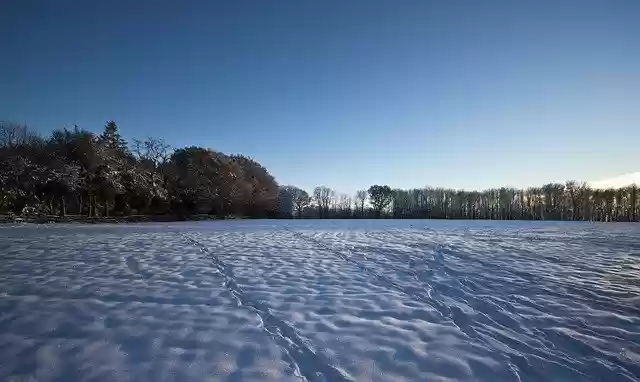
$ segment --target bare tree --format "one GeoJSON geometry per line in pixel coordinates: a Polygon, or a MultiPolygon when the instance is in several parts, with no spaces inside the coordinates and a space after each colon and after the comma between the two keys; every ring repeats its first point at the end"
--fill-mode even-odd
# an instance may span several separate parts
{"type": "Polygon", "coordinates": [[[367,199],[367,191],[365,190],[357,190],[355,198],[356,202],[356,206],[360,211],[361,216],[364,216],[364,206],[367,199]]]}
{"type": "Polygon", "coordinates": [[[638,212],[637,206],[638,202],[638,188],[636,184],[635,183],[628,187],[629,195],[629,217],[630,221],[636,221],[638,212]]]}
{"type": "Polygon", "coordinates": [[[339,216],[342,218],[347,218],[352,216],[352,200],[350,196],[345,194],[341,194],[340,196],[338,206],[339,204],[339,216]]]}
{"type": "Polygon", "coordinates": [[[332,198],[335,193],[331,188],[324,186],[319,186],[314,189],[314,198],[318,206],[319,216],[321,218],[326,218],[328,214],[332,198]]]}
{"type": "Polygon", "coordinates": [[[38,134],[35,133],[28,130],[27,126],[23,124],[19,124],[5,121],[0,121],[0,148],[8,148],[33,144],[41,140],[38,134]]]}
{"type": "Polygon", "coordinates": [[[156,139],[148,136],[145,140],[134,139],[132,146],[132,151],[140,161],[144,161],[148,162],[157,168],[158,167],[167,161],[170,156],[170,145],[166,144],[163,139],[156,139]]]}

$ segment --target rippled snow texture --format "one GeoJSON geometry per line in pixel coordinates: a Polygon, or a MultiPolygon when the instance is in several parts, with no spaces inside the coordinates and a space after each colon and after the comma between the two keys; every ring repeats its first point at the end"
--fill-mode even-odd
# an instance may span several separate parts
{"type": "Polygon", "coordinates": [[[73,381],[345,381],[640,381],[640,225],[617,224],[508,222],[366,221],[252,221],[187,224],[0,226],[0,380],[73,381]]]}

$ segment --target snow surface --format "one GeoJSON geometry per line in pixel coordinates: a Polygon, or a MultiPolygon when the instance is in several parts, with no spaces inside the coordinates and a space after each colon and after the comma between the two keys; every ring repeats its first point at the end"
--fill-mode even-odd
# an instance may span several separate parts
{"type": "Polygon", "coordinates": [[[0,380],[71,381],[404,381],[640,381],[640,225],[629,224],[553,223],[543,222],[375,221],[242,221],[187,224],[0,226],[0,380]]]}

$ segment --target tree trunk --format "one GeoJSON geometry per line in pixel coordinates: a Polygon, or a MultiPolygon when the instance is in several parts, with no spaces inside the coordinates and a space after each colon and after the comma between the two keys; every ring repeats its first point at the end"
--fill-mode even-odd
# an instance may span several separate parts
{"type": "Polygon", "coordinates": [[[107,199],[105,199],[104,202],[103,217],[108,217],[108,207],[109,207],[107,199]]]}
{"type": "Polygon", "coordinates": [[[631,187],[630,196],[630,203],[631,221],[636,221],[636,214],[637,194],[637,189],[635,185],[635,184],[631,187]]]}
{"type": "Polygon", "coordinates": [[[97,202],[96,195],[91,195],[90,200],[90,211],[89,216],[91,217],[95,217],[97,214],[96,210],[97,208],[97,202]]]}
{"type": "Polygon", "coordinates": [[[63,217],[65,217],[66,213],[66,200],[64,196],[61,196],[60,212],[60,216],[63,217]]]}

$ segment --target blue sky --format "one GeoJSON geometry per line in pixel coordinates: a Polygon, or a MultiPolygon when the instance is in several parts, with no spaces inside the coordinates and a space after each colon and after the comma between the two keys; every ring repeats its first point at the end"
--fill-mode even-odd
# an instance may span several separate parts
{"type": "Polygon", "coordinates": [[[363,1],[146,1],[8,0],[0,13],[0,119],[24,122],[42,132],[75,124],[98,133],[108,118],[117,121],[125,138],[152,136],[165,138],[172,146],[197,145],[252,156],[267,167],[281,184],[293,184],[309,190],[321,183],[348,194],[377,182],[405,188],[429,185],[462,188],[483,188],[506,185],[520,187],[570,179],[594,180],[639,170],[640,120],[640,1],[557,1],[363,1]]]}

